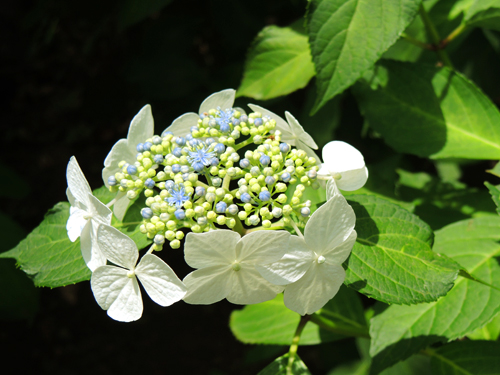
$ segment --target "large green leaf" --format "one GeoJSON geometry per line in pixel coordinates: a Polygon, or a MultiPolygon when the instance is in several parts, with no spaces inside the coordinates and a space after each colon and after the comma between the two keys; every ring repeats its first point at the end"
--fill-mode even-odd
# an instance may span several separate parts
{"type": "Polygon", "coordinates": [[[500,112],[496,107],[475,85],[460,74],[449,69],[419,64],[413,64],[394,61],[382,61],[375,69],[373,74],[358,83],[355,87],[355,93],[364,115],[368,120],[371,127],[381,134],[387,144],[400,152],[435,158],[458,157],[472,159],[500,159],[500,112]]]}
{"type": "Polygon", "coordinates": [[[237,96],[245,96],[264,100],[288,94],[306,86],[315,73],[309,48],[307,36],[294,29],[287,27],[283,28],[275,26],[270,26],[263,29],[259,34],[251,47],[247,57],[242,82],[237,92],[237,96]]]}
{"type": "Polygon", "coordinates": [[[496,30],[500,30],[500,0],[475,0],[475,3],[471,6],[466,14],[465,19],[465,25],[472,27],[482,27],[496,30]]]}
{"type": "MultiPolygon", "coordinates": [[[[279,294],[274,300],[254,305],[249,305],[240,310],[233,311],[230,320],[230,328],[237,339],[245,343],[262,344],[290,345],[296,329],[300,320],[300,315],[286,308],[283,302],[283,295],[279,294]]],[[[361,303],[355,292],[343,286],[337,295],[318,312],[322,317],[348,330],[352,327],[356,330],[366,326],[361,303]]],[[[300,345],[312,345],[335,340],[345,337],[322,329],[312,322],[308,322],[303,330],[300,341],[300,345]]]]}
{"type": "Polygon", "coordinates": [[[321,107],[329,100],[350,86],[367,70],[371,68],[380,57],[397,39],[401,33],[411,21],[417,12],[421,0],[312,0],[309,5],[308,20],[309,41],[317,75],[317,98],[313,111],[317,111],[321,107]]]}
{"type": "Polygon", "coordinates": [[[432,251],[433,234],[429,226],[414,215],[399,206],[379,197],[364,195],[355,195],[347,197],[356,215],[356,229],[358,236],[350,257],[348,261],[346,284],[373,298],[387,303],[406,304],[434,301],[448,292],[457,276],[459,267],[457,263],[432,251]]]}
{"type": "Polygon", "coordinates": [[[491,375],[500,373],[500,342],[482,341],[462,341],[460,342],[455,342],[445,345],[434,351],[430,351],[432,355],[431,362],[432,375],[491,375]]]}
{"type": "MultiPolygon", "coordinates": [[[[23,271],[33,278],[35,285],[54,288],[90,279],[90,272],[83,260],[80,249],[80,239],[72,243],[67,236],[66,223],[69,217],[69,204],[65,202],[59,202],[46,215],[41,224],[13,249],[0,255],[0,258],[15,258],[23,271]]],[[[143,199],[138,199],[129,209],[122,223],[113,217],[112,224],[135,241],[139,249],[146,247],[151,241],[147,239],[145,235],[141,233],[139,229],[142,219],[139,207],[144,206],[143,199]]],[[[114,195],[106,191],[106,187],[94,191],[95,196],[106,204],[114,195]]]]}
{"type": "MultiPolygon", "coordinates": [[[[285,354],[275,360],[256,375],[287,375],[287,366],[289,358],[289,354],[285,354]]],[[[300,356],[296,355],[292,367],[292,375],[311,375],[309,370],[299,357],[300,356]]]]}
{"type": "MultiPolygon", "coordinates": [[[[372,319],[370,330],[372,339],[370,353],[374,358],[373,367],[378,371],[392,365],[436,341],[445,341],[461,337],[488,323],[500,310],[500,291],[477,282],[461,277],[455,282],[455,287],[444,297],[435,302],[413,306],[403,306],[393,305],[372,319]]],[[[453,258],[473,276],[498,288],[500,287],[500,267],[498,260],[500,253],[500,217],[491,216],[461,221],[450,225],[436,232],[435,251],[453,258]]]]}
{"type": "Polygon", "coordinates": [[[500,336],[500,314],[497,314],[489,323],[468,334],[467,337],[473,340],[489,340],[496,341],[500,336]]]}

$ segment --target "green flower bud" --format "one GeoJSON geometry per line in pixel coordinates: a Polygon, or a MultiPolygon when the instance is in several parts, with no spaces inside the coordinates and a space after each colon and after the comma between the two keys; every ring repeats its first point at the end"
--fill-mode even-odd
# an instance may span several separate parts
{"type": "Polygon", "coordinates": [[[226,217],[222,215],[218,215],[220,216],[217,216],[217,223],[220,225],[225,225],[226,223],[226,217]]]}
{"type": "Polygon", "coordinates": [[[287,189],[287,185],[284,183],[280,182],[275,185],[275,187],[277,192],[285,192],[287,189]]]}
{"type": "Polygon", "coordinates": [[[217,216],[215,212],[213,211],[209,211],[207,214],[207,219],[211,221],[215,220],[217,216]]]}
{"type": "Polygon", "coordinates": [[[262,226],[265,228],[270,228],[271,226],[271,221],[267,220],[265,220],[262,222],[262,226]]]}
{"type": "Polygon", "coordinates": [[[140,227],[140,232],[144,234],[148,233],[147,232],[147,229],[145,225],[143,224],[141,224],[140,227]]]}
{"type": "Polygon", "coordinates": [[[240,220],[244,220],[246,219],[248,214],[246,213],[248,212],[243,211],[239,211],[238,213],[238,217],[240,220]]]}
{"type": "Polygon", "coordinates": [[[292,205],[298,205],[300,202],[300,198],[299,198],[295,196],[296,197],[293,197],[291,201],[292,205]]]}
{"type": "Polygon", "coordinates": [[[165,228],[165,223],[161,221],[158,221],[155,225],[157,231],[163,231],[165,228]]]}
{"type": "Polygon", "coordinates": [[[176,249],[180,248],[180,244],[181,245],[179,240],[176,239],[170,242],[170,246],[172,249],[176,249]]]}
{"type": "Polygon", "coordinates": [[[175,234],[176,239],[181,240],[184,238],[184,233],[181,231],[177,231],[175,234]]]}
{"type": "Polygon", "coordinates": [[[200,225],[196,224],[191,227],[192,232],[197,233],[201,233],[202,231],[202,229],[200,225]]]}
{"type": "Polygon", "coordinates": [[[154,190],[150,189],[145,189],[144,194],[147,198],[148,196],[148,198],[153,196],[154,194],[154,190]]]}
{"type": "Polygon", "coordinates": [[[286,202],[288,198],[286,195],[287,194],[281,194],[277,197],[276,201],[277,201],[282,204],[286,203],[286,202]]]}
{"type": "Polygon", "coordinates": [[[156,226],[155,225],[151,223],[147,223],[146,226],[147,232],[152,232],[156,230],[156,226]]]}
{"type": "Polygon", "coordinates": [[[253,208],[253,207],[250,203],[246,203],[245,205],[244,203],[244,209],[246,212],[250,212],[253,208]]]}
{"type": "Polygon", "coordinates": [[[169,241],[171,241],[175,239],[175,232],[171,230],[168,230],[165,234],[165,238],[169,241]]]}
{"type": "Polygon", "coordinates": [[[133,190],[129,190],[128,192],[127,190],[127,198],[133,200],[131,199],[135,199],[137,196],[137,192],[133,190]]]}
{"type": "Polygon", "coordinates": [[[195,216],[195,211],[192,209],[187,209],[185,212],[186,217],[191,218],[195,216]]]}
{"type": "Polygon", "coordinates": [[[167,223],[167,228],[172,231],[176,229],[177,227],[177,223],[175,221],[171,220],[170,219],[167,223]]]}

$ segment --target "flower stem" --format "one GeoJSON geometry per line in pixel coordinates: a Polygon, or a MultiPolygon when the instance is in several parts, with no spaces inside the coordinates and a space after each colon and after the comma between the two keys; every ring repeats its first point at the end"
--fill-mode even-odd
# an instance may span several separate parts
{"type": "Polygon", "coordinates": [[[467,27],[465,24],[461,24],[449,34],[446,38],[441,41],[441,45],[443,49],[446,45],[447,45],[453,40],[461,34],[467,27]]]}
{"type": "Polygon", "coordinates": [[[402,33],[401,36],[403,39],[412,44],[423,49],[429,50],[433,50],[433,47],[427,43],[425,43],[405,33],[402,33]]]}
{"type": "Polygon", "coordinates": [[[422,20],[427,30],[429,36],[432,41],[432,49],[435,50],[442,64],[449,67],[453,69],[453,65],[447,54],[443,49],[441,39],[434,25],[425,9],[423,5],[421,4],[419,9],[419,13],[422,20]]]}
{"type": "Polygon", "coordinates": [[[292,227],[293,227],[297,234],[297,235],[303,239],[304,239],[304,237],[302,233],[296,224],[291,218],[290,221],[292,227]]]}
{"type": "Polygon", "coordinates": [[[246,229],[243,226],[238,216],[233,217],[235,218],[236,223],[234,227],[233,226],[233,230],[240,234],[242,237],[246,234],[248,233],[246,229]]]}
{"type": "Polygon", "coordinates": [[[242,148],[252,143],[253,143],[253,136],[250,136],[248,139],[242,142],[237,145],[234,146],[235,151],[237,151],[242,148]]]}
{"type": "Polygon", "coordinates": [[[302,332],[307,322],[310,320],[311,316],[310,315],[306,315],[301,317],[294,336],[289,350],[289,354],[288,363],[286,369],[286,375],[293,375],[293,363],[297,354],[298,346],[302,332]]]}
{"type": "Polygon", "coordinates": [[[337,324],[331,320],[326,318],[322,316],[317,313],[311,314],[311,321],[319,326],[324,329],[331,331],[331,332],[347,336],[356,337],[370,338],[368,328],[364,327],[344,326],[337,324]]]}
{"type": "Polygon", "coordinates": [[[268,228],[263,228],[265,227],[261,226],[246,230],[246,232],[247,234],[255,231],[266,230],[275,230],[284,229],[284,225],[283,222],[280,221],[273,224],[268,228]]]}

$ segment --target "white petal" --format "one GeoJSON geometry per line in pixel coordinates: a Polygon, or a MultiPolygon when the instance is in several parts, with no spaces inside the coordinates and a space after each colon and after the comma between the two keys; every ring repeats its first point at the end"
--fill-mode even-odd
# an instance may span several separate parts
{"type": "Polygon", "coordinates": [[[186,293],[186,287],[177,276],[174,272],[165,262],[155,255],[149,254],[144,255],[136,268],[135,272],[146,291],[153,301],[162,306],[169,306],[183,298],[186,293]]]}
{"type": "Polygon", "coordinates": [[[231,289],[232,277],[235,272],[231,268],[228,264],[224,266],[213,266],[193,271],[184,278],[183,282],[187,288],[187,292],[183,299],[186,303],[193,304],[211,304],[219,301],[225,298],[229,293],[231,289]]]}
{"type": "Polygon", "coordinates": [[[353,191],[358,189],[364,186],[367,180],[368,176],[368,171],[366,167],[361,167],[363,168],[346,171],[341,173],[341,179],[337,180],[336,182],[339,188],[339,189],[347,191],[353,191]]]}
{"type": "Polygon", "coordinates": [[[289,242],[287,251],[283,258],[276,262],[265,265],[257,265],[256,269],[265,279],[273,284],[280,285],[284,285],[292,283],[300,279],[310,267],[315,259],[314,252],[308,248],[304,240],[297,236],[291,236],[289,242]]]}
{"type": "Polygon", "coordinates": [[[292,145],[296,145],[296,139],[295,139],[289,124],[282,118],[274,113],[264,108],[257,105],[251,104],[247,105],[255,112],[261,112],[262,116],[266,116],[266,115],[270,117],[276,121],[276,130],[280,130],[282,134],[282,141],[287,142],[292,145]]]}
{"type": "Polygon", "coordinates": [[[92,192],[88,183],[75,157],[73,155],[68,163],[66,176],[67,178],[68,188],[70,189],[71,193],[76,200],[88,206],[88,194],[92,192]]]}
{"type": "Polygon", "coordinates": [[[336,183],[336,180],[332,178],[333,179],[328,180],[326,187],[326,196],[327,200],[331,199],[332,198],[336,195],[337,195],[341,194],[336,183]]]}
{"type": "Polygon", "coordinates": [[[109,187],[108,180],[109,176],[113,176],[122,170],[118,166],[119,162],[124,160],[132,165],[136,160],[136,156],[137,152],[131,153],[126,139],[121,139],[115,143],[111,150],[105,159],[104,164],[105,168],[103,168],[102,172],[102,176],[104,184],[109,187]]]}
{"type": "Polygon", "coordinates": [[[175,119],[169,127],[165,129],[163,133],[167,131],[172,132],[174,136],[180,136],[185,137],[189,133],[192,126],[196,126],[198,123],[199,115],[193,112],[189,112],[182,115],[175,119]]]}
{"type": "Polygon", "coordinates": [[[189,233],[186,237],[184,248],[185,260],[188,265],[194,268],[201,268],[219,265],[231,265],[236,259],[236,245],[241,238],[238,233],[230,230],[216,230],[202,233],[189,233]]]}
{"type": "Polygon", "coordinates": [[[245,305],[259,303],[273,299],[277,294],[283,291],[284,287],[271,284],[261,276],[257,270],[253,266],[243,264],[239,271],[232,271],[233,275],[231,286],[231,290],[227,296],[227,300],[232,303],[245,305]]]}
{"type": "Polygon", "coordinates": [[[106,259],[99,247],[99,243],[97,241],[97,224],[91,220],[89,220],[87,225],[83,229],[80,240],[82,256],[88,268],[92,271],[101,266],[106,265],[106,259]]]}
{"type": "Polygon", "coordinates": [[[83,229],[89,220],[86,218],[87,212],[81,209],[71,206],[70,209],[70,215],[66,224],[66,227],[69,239],[73,242],[75,242],[77,238],[81,235],[83,229]]]}
{"type": "Polygon", "coordinates": [[[97,240],[99,244],[99,247],[105,257],[110,261],[118,265],[126,268],[130,270],[135,267],[139,255],[137,247],[133,240],[115,228],[110,226],[101,224],[97,230],[97,240]]]}
{"type": "Polygon", "coordinates": [[[305,132],[303,128],[293,115],[287,111],[286,110],[285,115],[287,120],[290,126],[292,133],[296,135],[297,139],[299,140],[311,148],[315,149],[319,149],[313,138],[306,132],[305,132]]]}
{"type": "Polygon", "coordinates": [[[109,225],[111,224],[112,214],[111,210],[97,198],[91,194],[89,194],[89,207],[88,211],[92,216],[92,220],[98,223],[109,225]]]}
{"type": "Polygon", "coordinates": [[[260,264],[268,264],[277,261],[283,257],[287,249],[290,236],[290,233],[286,231],[267,231],[264,230],[253,232],[242,237],[236,248],[236,259],[242,262],[255,265],[260,264]]]}
{"type": "Polygon", "coordinates": [[[113,205],[113,212],[115,216],[118,220],[123,221],[124,218],[129,206],[131,205],[132,201],[128,198],[124,192],[118,192],[118,194],[116,198],[116,200],[113,205]]]}
{"type": "Polygon", "coordinates": [[[206,112],[207,112],[211,109],[215,109],[219,107],[223,110],[233,107],[236,91],[233,89],[227,89],[215,93],[211,95],[204,100],[200,106],[199,111],[200,114],[206,112]]]}
{"type": "Polygon", "coordinates": [[[70,204],[70,206],[77,208],[81,208],[82,207],[78,207],[78,202],[77,202],[75,197],[72,195],[70,190],[69,187],[66,190],[66,195],[70,204]]]}
{"type": "Polygon", "coordinates": [[[324,251],[321,255],[325,256],[325,263],[333,265],[339,265],[343,263],[349,256],[354,245],[357,237],[357,233],[354,229],[347,239],[343,243],[338,246],[331,249],[324,251]]]}
{"type": "Polygon", "coordinates": [[[108,311],[108,315],[115,320],[126,322],[138,320],[141,317],[143,309],[142,299],[139,287],[135,277],[131,278],[127,277],[127,270],[112,266],[103,266],[96,269],[93,273],[91,279],[91,287],[95,298],[100,307],[108,311]]]}
{"type": "Polygon", "coordinates": [[[323,161],[331,173],[340,173],[351,170],[359,169],[365,166],[363,155],[355,148],[347,143],[340,141],[331,141],[324,146],[322,150],[323,161]]]}
{"type": "Polygon", "coordinates": [[[137,153],[136,148],[137,144],[145,142],[147,139],[152,137],[154,133],[154,121],[150,105],[148,104],[143,107],[134,117],[131,122],[128,133],[127,137],[128,147],[131,153],[134,155],[137,153]]]}
{"type": "Polygon", "coordinates": [[[306,225],[304,233],[305,240],[309,248],[313,249],[319,256],[326,250],[331,249],[339,245],[346,240],[353,230],[355,225],[355,215],[353,210],[342,195],[335,195],[318,209],[313,214],[306,225]]]}
{"type": "Polygon", "coordinates": [[[345,270],[339,265],[330,265],[326,263],[320,264],[315,262],[301,279],[294,283],[287,286],[284,292],[284,304],[290,309],[302,315],[314,313],[321,308],[331,299],[336,295],[345,278],[345,270]]]}

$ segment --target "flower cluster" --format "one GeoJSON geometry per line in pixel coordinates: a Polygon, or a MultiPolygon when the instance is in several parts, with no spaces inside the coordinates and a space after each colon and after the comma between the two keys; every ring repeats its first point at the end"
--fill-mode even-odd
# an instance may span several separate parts
{"type": "Polygon", "coordinates": [[[127,138],[116,142],[104,163],[103,176],[105,185],[117,196],[106,206],[94,196],[74,157],[68,165],[68,198],[72,206],[67,228],[72,242],[80,235],[83,258],[92,272],[91,286],[98,303],[114,319],[124,321],[136,320],[142,315],[142,303],[137,277],[154,301],[164,307],[182,299],[188,303],[203,304],[213,303],[225,298],[234,303],[245,304],[264,302],[284,290],[286,306],[302,314],[312,314],[333,297],[344,279],[342,263],[348,256],[356,238],[354,213],[338,189],[355,190],[364,184],[368,175],[362,155],[353,147],[343,142],[330,142],[323,150],[323,165],[313,150],[318,146],[289,112],[285,113],[287,121],[266,109],[249,104],[253,112],[247,114],[242,108],[233,108],[235,90],[224,90],[207,98],[201,105],[198,113],[187,113],[179,117],[159,135],[154,135],[154,123],[150,106],[145,106],[132,120],[127,138]],[[133,241],[111,225],[111,206],[116,217],[121,221],[132,202],[139,198],[145,196],[140,230],[153,244],[137,265],[139,251],[133,241]],[[164,261],[152,253],[163,249],[167,242],[171,249],[180,248],[186,231],[190,232],[184,242],[185,261],[195,270],[181,281],[164,261]],[[311,202],[302,198],[306,189],[320,189],[326,180],[328,201],[311,215],[311,202]]]}

